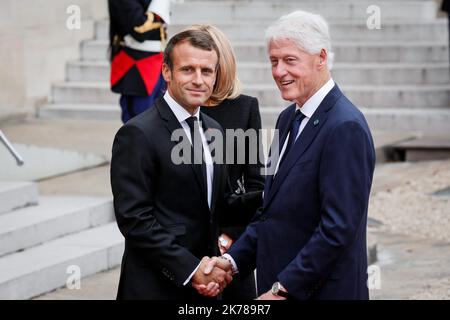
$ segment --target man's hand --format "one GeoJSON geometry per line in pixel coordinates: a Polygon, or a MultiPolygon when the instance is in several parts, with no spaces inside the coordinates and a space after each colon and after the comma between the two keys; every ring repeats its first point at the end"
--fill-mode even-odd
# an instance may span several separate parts
{"type": "Polygon", "coordinates": [[[212,271],[214,267],[217,267],[225,271],[228,273],[231,278],[232,274],[232,265],[230,261],[224,258],[220,257],[212,257],[207,263],[206,268],[205,266],[204,273],[207,275],[212,271]]]}
{"type": "Polygon", "coordinates": [[[192,285],[200,294],[211,297],[217,296],[218,294],[222,292],[226,285],[232,281],[231,270],[231,264],[229,266],[218,260],[224,260],[214,257],[210,259],[209,257],[205,257],[201,260],[201,264],[197,271],[194,275],[192,279],[192,285]]]}
{"type": "Polygon", "coordinates": [[[256,300],[286,300],[286,298],[276,295],[272,294],[271,290],[268,291],[257,298],[256,300]]]}
{"type": "MultiPolygon", "coordinates": [[[[226,280],[227,278],[227,284],[232,281],[232,267],[231,262],[226,259],[219,257],[213,257],[207,261],[207,264],[203,272],[205,275],[209,275],[215,268],[219,268],[227,272],[226,280]]],[[[222,292],[225,287],[222,288],[216,284],[214,287],[214,283],[210,283],[207,285],[201,285],[197,287],[198,292],[203,295],[208,296],[215,296],[222,292]]]]}

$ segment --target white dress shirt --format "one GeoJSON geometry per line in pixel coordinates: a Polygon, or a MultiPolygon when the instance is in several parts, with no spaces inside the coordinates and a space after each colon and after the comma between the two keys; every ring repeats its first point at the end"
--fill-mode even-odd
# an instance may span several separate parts
{"type": "MultiPolygon", "coordinates": [[[[312,116],[319,106],[327,94],[331,91],[335,84],[335,83],[331,77],[320,89],[303,104],[303,106],[296,105],[296,110],[300,110],[300,112],[306,117],[302,121],[300,125],[299,130],[296,137],[294,141],[296,141],[312,116]]],[[[280,162],[284,154],[289,138],[290,133],[288,133],[285,140],[279,156],[277,164],[274,175],[278,172],[280,162]]]]}

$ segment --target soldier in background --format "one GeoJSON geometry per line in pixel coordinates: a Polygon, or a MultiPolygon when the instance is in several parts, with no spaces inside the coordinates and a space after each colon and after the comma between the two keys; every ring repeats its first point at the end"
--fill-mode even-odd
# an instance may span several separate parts
{"type": "Polygon", "coordinates": [[[162,96],[166,89],[166,84],[161,74],[164,45],[167,37],[166,32],[166,25],[170,23],[170,1],[166,0],[108,0],[110,20],[110,56],[111,66],[110,83],[112,92],[121,93],[120,102],[122,113],[121,118],[123,123],[152,106],[157,99],[162,96]]]}

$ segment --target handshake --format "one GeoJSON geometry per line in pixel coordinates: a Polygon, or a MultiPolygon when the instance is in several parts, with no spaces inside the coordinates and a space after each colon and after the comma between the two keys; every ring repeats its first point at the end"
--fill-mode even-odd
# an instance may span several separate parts
{"type": "Polygon", "coordinates": [[[214,297],[221,293],[232,280],[232,265],[230,261],[222,257],[204,257],[201,261],[200,265],[192,278],[192,285],[197,291],[201,295],[209,297],[214,297]]]}

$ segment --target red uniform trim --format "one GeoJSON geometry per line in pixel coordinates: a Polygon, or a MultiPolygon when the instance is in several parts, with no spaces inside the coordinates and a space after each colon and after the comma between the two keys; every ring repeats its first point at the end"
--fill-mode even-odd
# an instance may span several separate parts
{"type": "Polygon", "coordinates": [[[161,72],[163,60],[163,53],[159,53],[139,60],[136,60],[129,56],[126,52],[122,50],[114,57],[112,62],[111,67],[110,81],[111,87],[121,80],[133,66],[136,66],[139,72],[141,78],[145,85],[148,94],[150,95],[159,79],[161,72]]]}
{"type": "Polygon", "coordinates": [[[158,81],[161,74],[163,59],[163,54],[159,53],[151,56],[147,58],[142,59],[136,62],[136,65],[147,89],[147,93],[150,94],[158,81]]]}
{"type": "Polygon", "coordinates": [[[111,66],[111,70],[110,79],[111,87],[115,85],[134,65],[135,64],[135,60],[124,52],[122,49],[113,59],[111,66]]]}

